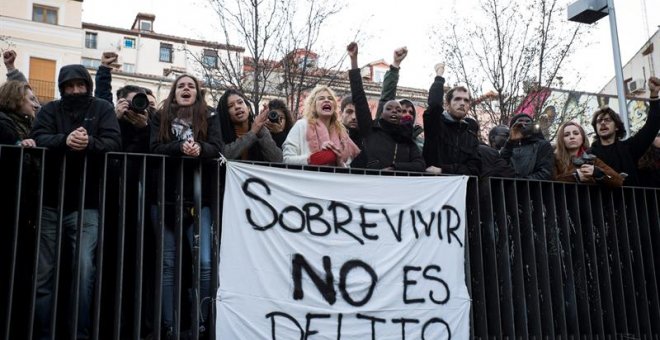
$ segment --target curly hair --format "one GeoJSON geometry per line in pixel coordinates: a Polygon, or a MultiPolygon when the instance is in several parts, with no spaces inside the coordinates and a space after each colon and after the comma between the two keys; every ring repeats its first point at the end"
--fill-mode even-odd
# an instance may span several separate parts
{"type": "MultiPolygon", "coordinates": [[[[316,112],[316,99],[320,92],[326,91],[335,102],[337,97],[335,93],[330,87],[323,85],[318,85],[310,92],[305,101],[303,112],[303,116],[311,123],[315,123],[319,113],[316,112]]],[[[335,105],[335,109],[331,117],[329,127],[329,132],[336,131],[340,135],[347,135],[347,131],[345,127],[341,122],[340,113],[337,109],[337,105],[335,105]]]]}
{"type": "Polygon", "coordinates": [[[615,123],[617,129],[616,134],[617,139],[621,139],[625,137],[627,133],[625,129],[624,123],[622,121],[620,116],[608,106],[605,106],[595,111],[592,117],[591,124],[595,132],[594,139],[598,141],[599,137],[597,132],[598,130],[597,125],[598,125],[597,121],[600,115],[608,115],[615,123]]]}
{"type": "Polygon", "coordinates": [[[33,90],[28,83],[14,80],[11,80],[4,83],[0,88],[0,111],[7,112],[19,112],[24,101],[28,90],[33,90]]]}

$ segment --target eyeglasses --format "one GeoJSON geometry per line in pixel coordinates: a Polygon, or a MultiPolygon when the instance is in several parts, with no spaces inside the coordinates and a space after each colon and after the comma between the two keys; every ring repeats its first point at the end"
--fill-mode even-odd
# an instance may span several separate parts
{"type": "Polygon", "coordinates": [[[609,123],[613,122],[612,118],[608,116],[609,117],[603,117],[596,120],[596,121],[598,124],[605,123],[609,123]]]}

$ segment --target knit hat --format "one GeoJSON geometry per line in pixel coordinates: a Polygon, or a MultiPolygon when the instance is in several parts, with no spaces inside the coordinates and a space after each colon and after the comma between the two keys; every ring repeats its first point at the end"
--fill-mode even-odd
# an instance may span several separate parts
{"type": "Polygon", "coordinates": [[[509,124],[510,128],[511,127],[516,123],[516,121],[522,118],[527,118],[532,119],[532,117],[527,114],[523,113],[519,113],[511,117],[509,124]]]}

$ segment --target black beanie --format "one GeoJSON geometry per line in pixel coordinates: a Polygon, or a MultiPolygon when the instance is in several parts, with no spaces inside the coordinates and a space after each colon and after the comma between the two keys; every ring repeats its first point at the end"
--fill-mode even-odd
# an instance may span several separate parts
{"type": "Polygon", "coordinates": [[[518,120],[524,117],[531,119],[533,118],[529,115],[524,113],[520,113],[511,117],[509,124],[509,127],[512,127],[515,123],[518,120]]]}

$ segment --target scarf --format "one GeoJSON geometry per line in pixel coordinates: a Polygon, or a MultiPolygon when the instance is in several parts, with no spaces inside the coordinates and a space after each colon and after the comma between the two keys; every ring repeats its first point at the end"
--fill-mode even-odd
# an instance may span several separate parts
{"type": "Polygon", "coordinates": [[[413,143],[412,134],[413,130],[413,126],[410,124],[394,124],[380,118],[378,122],[382,130],[392,137],[393,140],[398,143],[413,143]]]}
{"type": "Polygon", "coordinates": [[[306,139],[312,153],[320,151],[324,142],[328,141],[332,141],[334,145],[340,149],[340,153],[337,159],[343,163],[346,163],[350,160],[354,159],[361,151],[345,133],[341,134],[334,130],[331,135],[324,124],[317,120],[315,123],[309,122],[306,133],[306,139]]]}

